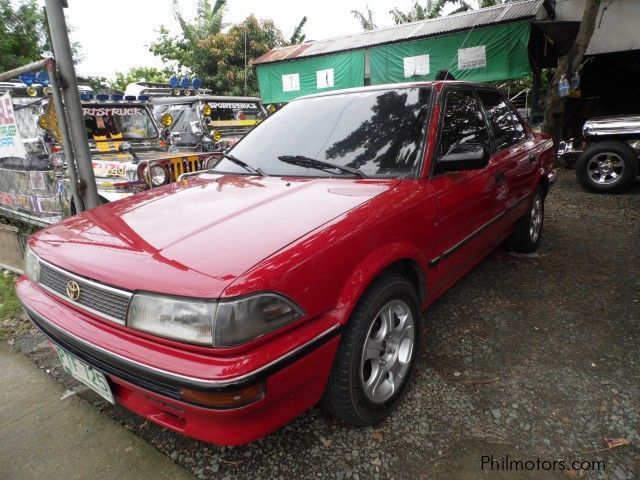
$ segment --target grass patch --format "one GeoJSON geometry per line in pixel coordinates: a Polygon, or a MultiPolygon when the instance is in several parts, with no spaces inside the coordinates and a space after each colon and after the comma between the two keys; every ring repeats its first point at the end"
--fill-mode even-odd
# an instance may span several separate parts
{"type": "Polygon", "coordinates": [[[6,337],[17,334],[30,328],[29,322],[22,314],[22,308],[15,291],[15,275],[6,273],[0,273],[0,340],[4,340],[6,337]]]}
{"type": "Polygon", "coordinates": [[[15,277],[11,274],[2,274],[0,277],[0,320],[4,320],[18,315],[21,311],[21,305],[15,291],[15,277]]]}

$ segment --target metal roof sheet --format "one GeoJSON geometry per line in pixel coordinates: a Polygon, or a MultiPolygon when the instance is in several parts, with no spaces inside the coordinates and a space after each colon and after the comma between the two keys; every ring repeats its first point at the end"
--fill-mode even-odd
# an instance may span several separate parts
{"type": "Polygon", "coordinates": [[[321,55],[426,37],[467,30],[490,25],[538,17],[545,0],[524,0],[460,13],[438,18],[402,24],[390,27],[363,32],[356,34],[305,43],[305,44],[276,48],[254,60],[252,64],[264,64],[299,58],[321,55]]]}

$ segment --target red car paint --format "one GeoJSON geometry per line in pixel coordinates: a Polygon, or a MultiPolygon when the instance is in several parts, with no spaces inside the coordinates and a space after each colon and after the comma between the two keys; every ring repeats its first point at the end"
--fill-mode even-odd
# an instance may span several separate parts
{"type": "Polygon", "coordinates": [[[445,83],[431,83],[437,95],[431,113],[421,173],[414,179],[291,178],[209,174],[191,178],[86,212],[39,232],[30,239],[29,246],[44,261],[97,282],[123,289],[211,299],[237,297],[260,291],[275,291],[293,300],[305,313],[304,317],[287,326],[239,346],[224,349],[203,347],[155,337],[115,324],[52,295],[24,276],[17,282],[17,292],[32,317],[45,318],[52,329],[130,362],[199,381],[232,384],[257,373],[265,374],[266,394],[255,403],[231,410],[207,409],[153,392],[117,375],[109,375],[116,400],[135,412],[166,427],[204,441],[232,445],[245,443],[270,433],[320,401],[339,341],[339,327],[348,321],[352,309],[369,284],[382,270],[399,261],[418,269],[424,286],[421,307],[425,308],[509,235],[515,221],[526,212],[531,195],[539,184],[546,186],[553,171],[553,149],[549,136],[527,132],[527,140],[492,155],[486,168],[431,176],[441,112],[440,99],[445,83]],[[274,372],[271,367],[285,357],[287,361],[274,372]],[[504,182],[495,181],[497,172],[504,176],[504,182]]]}

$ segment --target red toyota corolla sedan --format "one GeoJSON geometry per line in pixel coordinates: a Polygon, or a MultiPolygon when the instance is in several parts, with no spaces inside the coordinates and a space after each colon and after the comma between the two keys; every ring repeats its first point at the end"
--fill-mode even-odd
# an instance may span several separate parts
{"type": "Polygon", "coordinates": [[[496,88],[460,82],[437,82],[380,86],[315,95],[293,101],[253,130],[207,172],[92,210],[38,232],[29,241],[25,259],[25,275],[17,282],[17,291],[30,318],[50,340],[66,370],[105,397],[161,425],[199,440],[230,445],[247,443],[276,429],[319,402],[331,413],[355,425],[376,425],[395,407],[409,383],[420,345],[420,318],[426,307],[500,243],[522,252],[535,251],[541,237],[545,196],[555,177],[550,137],[532,132],[496,88]]]}

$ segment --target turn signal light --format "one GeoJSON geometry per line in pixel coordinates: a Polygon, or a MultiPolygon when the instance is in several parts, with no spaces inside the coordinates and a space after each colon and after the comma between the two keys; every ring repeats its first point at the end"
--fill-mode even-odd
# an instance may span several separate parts
{"type": "Polygon", "coordinates": [[[181,396],[186,401],[200,404],[215,408],[228,409],[241,407],[257,401],[264,397],[265,389],[264,382],[252,385],[235,390],[222,392],[205,392],[198,390],[183,388],[179,391],[181,396]]]}

